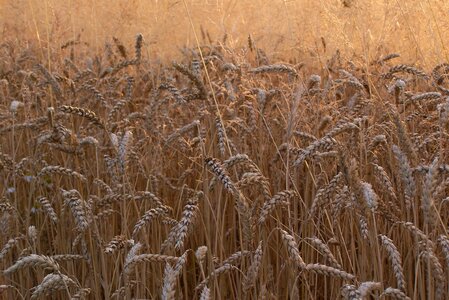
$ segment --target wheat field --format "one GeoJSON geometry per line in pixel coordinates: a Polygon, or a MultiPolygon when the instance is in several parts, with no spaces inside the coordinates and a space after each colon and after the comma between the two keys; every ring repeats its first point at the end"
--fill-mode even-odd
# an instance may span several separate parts
{"type": "Polygon", "coordinates": [[[449,40],[448,2],[442,1],[381,1],[377,0],[313,1],[181,1],[77,2],[0,0],[0,299],[447,299],[449,295],[449,65],[445,46],[449,40]]]}

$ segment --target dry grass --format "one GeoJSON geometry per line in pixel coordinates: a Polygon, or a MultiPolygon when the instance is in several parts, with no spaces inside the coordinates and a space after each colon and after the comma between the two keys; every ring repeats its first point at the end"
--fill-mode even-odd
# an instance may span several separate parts
{"type": "MultiPolygon", "coordinates": [[[[97,36],[101,41],[88,46],[80,41],[84,39],[64,41],[63,47],[38,38],[39,47],[33,46],[33,37],[26,48],[11,40],[0,45],[0,266],[0,296],[13,299],[54,297],[64,299],[334,299],[442,299],[449,297],[448,176],[449,97],[448,66],[442,57],[401,56],[384,51],[393,45],[379,35],[386,48],[367,53],[366,44],[332,47],[324,41],[312,51],[278,51],[246,34],[241,43],[213,37],[205,29],[196,46],[192,35],[180,54],[170,53],[170,63],[151,50],[152,36],[137,34],[134,40],[97,36]],[[360,51],[361,55],[349,55],[348,49],[360,51]]],[[[350,10],[363,15],[360,5],[373,1],[344,1],[350,10]]],[[[411,13],[404,4],[395,17],[411,13]]],[[[196,26],[198,12],[193,10],[190,20],[196,26]]],[[[8,37],[11,21],[2,21],[8,25],[3,34],[8,37]]],[[[438,7],[422,5],[422,12],[438,7]]],[[[284,1],[284,13],[292,5],[284,1]]],[[[287,38],[295,29],[283,33],[287,38]]],[[[35,35],[42,24],[36,24],[35,35]]]]}

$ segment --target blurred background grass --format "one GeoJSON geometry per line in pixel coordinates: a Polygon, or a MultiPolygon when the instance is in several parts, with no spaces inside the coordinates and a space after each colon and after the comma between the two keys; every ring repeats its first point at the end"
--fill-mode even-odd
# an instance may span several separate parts
{"type": "Polygon", "coordinates": [[[102,49],[105,41],[115,36],[126,45],[131,45],[137,32],[144,34],[147,49],[152,57],[164,59],[170,58],[183,46],[194,46],[195,42],[187,11],[190,11],[196,33],[201,37],[201,29],[215,41],[222,41],[225,33],[227,46],[238,46],[245,43],[250,33],[258,45],[271,55],[285,60],[293,57],[299,60],[320,60],[324,57],[328,57],[338,48],[348,57],[355,56],[372,59],[381,54],[396,52],[401,54],[403,60],[429,67],[438,62],[447,61],[447,42],[449,38],[449,0],[410,0],[406,1],[392,0],[298,0],[294,1],[230,0],[213,1],[195,0],[146,1],[142,0],[122,1],[86,1],[31,0],[23,1],[1,0],[0,20],[2,41],[21,43],[25,46],[34,45],[41,48],[43,56],[50,50],[57,50],[59,46],[70,40],[79,39],[89,51],[102,49]]]}

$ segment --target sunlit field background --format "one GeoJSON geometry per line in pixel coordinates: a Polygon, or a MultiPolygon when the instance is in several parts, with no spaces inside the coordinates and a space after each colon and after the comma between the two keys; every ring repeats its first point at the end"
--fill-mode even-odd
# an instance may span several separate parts
{"type": "Polygon", "coordinates": [[[331,55],[337,48],[349,55],[372,57],[386,51],[400,53],[404,59],[429,66],[448,57],[445,43],[449,36],[447,12],[449,7],[447,1],[430,0],[426,1],[376,1],[372,0],[322,1],[179,1],[12,1],[2,0],[1,17],[2,38],[11,39],[24,44],[33,42],[42,49],[56,49],[66,41],[80,39],[90,51],[98,51],[113,35],[126,44],[132,43],[135,34],[139,32],[145,36],[146,51],[154,58],[169,58],[179,53],[178,48],[195,46],[194,29],[199,37],[202,28],[214,41],[220,40],[227,34],[227,44],[232,47],[245,45],[249,34],[253,35],[255,40],[266,52],[286,58],[294,56],[303,59],[319,60],[320,56],[331,55]],[[324,55],[321,51],[321,38],[326,42],[327,50],[324,55]]]}
{"type": "Polygon", "coordinates": [[[449,299],[449,139],[449,2],[436,0],[222,1],[18,1],[0,0],[0,299],[449,299]]]}

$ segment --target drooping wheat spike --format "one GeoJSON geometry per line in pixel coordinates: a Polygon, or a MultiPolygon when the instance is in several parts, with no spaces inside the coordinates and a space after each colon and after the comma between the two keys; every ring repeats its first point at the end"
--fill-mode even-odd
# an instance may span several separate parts
{"type": "Polygon", "coordinates": [[[444,235],[440,235],[438,238],[438,242],[442,249],[443,254],[445,258],[446,262],[447,269],[449,269],[449,239],[448,237],[444,235]]]}
{"type": "Polygon", "coordinates": [[[402,261],[401,256],[399,252],[391,239],[384,235],[380,234],[379,236],[381,240],[383,246],[387,252],[388,253],[388,257],[393,268],[394,274],[396,278],[397,282],[398,288],[403,291],[406,291],[406,287],[405,278],[402,266],[402,261]]]}
{"type": "Polygon", "coordinates": [[[112,194],[113,192],[112,188],[108,185],[102,180],[98,178],[96,178],[95,180],[94,178],[93,184],[97,186],[102,190],[106,192],[108,194],[112,194]]]}
{"type": "Polygon", "coordinates": [[[63,105],[59,107],[59,110],[65,113],[71,114],[75,114],[82,117],[87,119],[88,121],[97,126],[100,128],[104,129],[105,128],[104,121],[97,116],[94,112],[87,109],[82,108],[73,106],[63,105]]]}
{"type": "Polygon", "coordinates": [[[290,257],[296,265],[297,266],[301,269],[305,269],[306,265],[300,255],[299,251],[298,246],[293,236],[289,234],[285,231],[281,229],[278,230],[281,232],[282,238],[282,239],[287,248],[290,257]]]}
{"type": "Polygon", "coordinates": [[[412,175],[410,165],[408,160],[404,153],[396,145],[392,145],[392,149],[399,163],[399,167],[402,181],[404,185],[404,196],[407,208],[407,209],[411,209],[412,201],[416,192],[416,186],[415,181],[412,175]]]}
{"type": "Polygon", "coordinates": [[[258,170],[254,162],[250,159],[248,155],[244,154],[237,154],[230,157],[223,162],[223,167],[227,170],[239,164],[241,164],[248,168],[248,171],[255,172],[259,171],[258,170]]]}
{"type": "Polygon", "coordinates": [[[8,275],[15,272],[20,269],[31,267],[36,267],[44,269],[44,270],[59,271],[60,268],[56,261],[51,258],[47,256],[39,255],[35,254],[31,254],[28,256],[23,257],[18,260],[11,266],[3,271],[3,274],[8,275]]]}
{"type": "Polygon", "coordinates": [[[346,284],[342,286],[341,290],[341,294],[344,300],[362,300],[362,297],[360,292],[355,285],[347,284],[346,284]]]}
{"type": "Polygon", "coordinates": [[[391,198],[394,200],[398,199],[397,198],[396,193],[392,183],[387,173],[383,167],[375,163],[372,163],[376,180],[380,186],[386,190],[391,198]]]}
{"type": "Polygon", "coordinates": [[[334,268],[326,265],[318,264],[308,264],[304,267],[306,271],[310,272],[327,276],[336,277],[338,277],[347,280],[351,280],[355,279],[355,276],[339,269],[334,268]]]}
{"type": "Polygon", "coordinates": [[[425,92],[427,93],[422,93],[415,95],[414,96],[410,98],[410,102],[415,103],[413,102],[423,101],[427,101],[440,99],[442,97],[441,93],[437,92],[425,92]]]}
{"type": "Polygon", "coordinates": [[[313,246],[317,248],[317,249],[329,262],[332,266],[333,267],[337,269],[342,269],[342,267],[332,253],[327,245],[320,239],[316,237],[311,237],[313,238],[307,238],[307,239],[313,246]]]}
{"type": "Polygon", "coordinates": [[[215,123],[214,123],[216,128],[218,139],[218,147],[220,151],[220,153],[223,157],[225,156],[226,148],[226,137],[225,128],[224,128],[220,118],[217,116],[215,119],[215,123]]]}
{"type": "Polygon", "coordinates": [[[49,257],[57,262],[67,261],[78,260],[86,259],[86,257],[82,255],[74,254],[56,254],[58,255],[53,255],[49,257]]]}
{"type": "Polygon", "coordinates": [[[344,79],[342,80],[336,80],[336,82],[340,82],[340,81],[344,84],[346,84],[354,88],[359,91],[364,91],[364,86],[359,80],[359,79],[349,72],[343,69],[340,69],[339,72],[341,74],[344,79]]]}
{"type": "Polygon", "coordinates": [[[51,273],[45,276],[43,280],[39,285],[34,288],[30,299],[36,299],[42,296],[47,296],[47,297],[51,295],[55,292],[62,290],[67,290],[68,286],[69,287],[79,286],[76,282],[66,275],[59,273],[51,273]]]}
{"type": "Polygon", "coordinates": [[[433,209],[434,205],[434,200],[433,198],[434,192],[438,184],[439,171],[438,170],[439,164],[439,159],[436,157],[430,166],[425,178],[423,189],[421,207],[423,212],[424,220],[425,224],[430,225],[430,226],[434,224],[435,217],[436,217],[433,209]]]}
{"type": "Polygon", "coordinates": [[[75,294],[71,296],[71,300],[82,300],[87,299],[88,295],[91,293],[91,289],[89,288],[79,288],[79,289],[75,294]]]}
{"type": "Polygon", "coordinates": [[[158,217],[163,216],[167,214],[167,209],[164,207],[156,207],[158,208],[153,208],[145,212],[145,213],[139,220],[135,225],[133,230],[132,237],[136,237],[142,227],[149,223],[154,219],[158,217]]]}
{"type": "Polygon", "coordinates": [[[123,235],[116,235],[118,236],[114,236],[112,240],[108,243],[104,250],[105,253],[107,254],[111,254],[117,251],[126,247],[127,246],[131,246],[134,244],[134,240],[130,240],[128,239],[123,235]]]}
{"type": "Polygon", "coordinates": [[[312,141],[316,141],[317,139],[314,135],[301,131],[297,130],[292,133],[297,136],[303,140],[308,141],[308,140],[312,141]]]}
{"type": "Polygon", "coordinates": [[[122,58],[127,59],[127,53],[126,48],[117,37],[113,37],[112,40],[113,38],[114,43],[117,48],[117,49],[122,57],[122,58]]]}
{"type": "Polygon", "coordinates": [[[191,69],[194,75],[199,76],[201,75],[201,70],[202,64],[200,60],[201,59],[195,58],[191,60],[191,69]]]}
{"type": "Polygon", "coordinates": [[[87,180],[85,176],[77,172],[67,168],[65,168],[61,166],[47,166],[43,168],[42,168],[38,174],[39,177],[43,176],[48,175],[56,174],[69,176],[71,177],[75,177],[85,182],[87,180]]]}
{"type": "Polygon", "coordinates": [[[197,287],[194,289],[198,291],[203,289],[210,281],[212,279],[220,275],[228,272],[232,270],[237,270],[239,269],[235,266],[230,264],[223,264],[223,265],[217,268],[209,274],[210,275],[199,284],[198,283],[197,287]]]}
{"type": "Polygon", "coordinates": [[[177,278],[181,272],[184,265],[185,265],[187,258],[187,253],[189,252],[185,252],[178,260],[174,266],[173,267],[168,263],[166,263],[166,265],[164,277],[164,281],[162,291],[162,299],[175,299],[177,278]]]}
{"type": "Polygon", "coordinates": [[[396,223],[399,224],[403,226],[408,230],[417,238],[421,241],[425,241],[428,246],[429,244],[429,247],[434,248],[433,245],[433,243],[426,234],[415,225],[411,222],[404,222],[401,221],[396,223]]]}
{"type": "Polygon", "coordinates": [[[82,199],[80,194],[77,190],[73,189],[68,191],[62,189],[62,196],[66,205],[70,208],[76,224],[78,231],[83,232],[89,227],[89,222],[86,210],[86,203],[82,199]]]}
{"type": "Polygon", "coordinates": [[[229,192],[233,193],[237,190],[232,181],[230,177],[229,177],[224,169],[218,159],[209,157],[205,159],[205,163],[218,178],[229,192]]]}
{"type": "Polygon", "coordinates": [[[14,169],[14,164],[15,164],[12,158],[7,154],[3,153],[0,150],[0,171],[3,169],[5,169],[9,171],[13,171],[14,169]]]}
{"type": "Polygon", "coordinates": [[[50,85],[54,94],[55,94],[56,98],[58,101],[62,101],[63,99],[63,94],[61,88],[59,84],[52,74],[41,64],[38,64],[35,66],[38,71],[42,73],[47,81],[50,85]]]}
{"type": "Polygon", "coordinates": [[[176,294],[175,285],[177,278],[172,266],[171,265],[167,263],[165,267],[164,274],[164,279],[161,297],[162,300],[174,300],[176,294]]]}
{"type": "Polygon", "coordinates": [[[116,210],[112,209],[105,209],[101,211],[100,211],[96,214],[94,216],[95,221],[98,222],[105,218],[112,216],[113,214],[118,213],[116,210]]]}
{"type": "Polygon", "coordinates": [[[124,92],[124,97],[126,101],[132,101],[133,97],[133,92],[135,84],[135,80],[134,77],[131,76],[127,76],[126,79],[126,86],[124,92]]]}
{"type": "Polygon", "coordinates": [[[370,184],[366,182],[360,181],[361,190],[366,204],[367,208],[371,210],[371,211],[375,211],[377,207],[378,203],[378,197],[377,195],[370,184]]]}
{"type": "Polygon", "coordinates": [[[240,189],[248,187],[255,185],[259,185],[262,190],[263,195],[266,200],[267,201],[271,199],[270,185],[268,179],[260,173],[258,172],[247,172],[242,175],[242,176],[240,180],[236,185],[236,187],[240,189]]]}
{"type": "Polygon", "coordinates": [[[108,114],[107,121],[108,124],[114,123],[114,119],[116,115],[120,112],[121,109],[125,107],[128,102],[127,100],[119,99],[121,100],[117,100],[117,101],[109,112],[108,114]]]}
{"type": "Polygon", "coordinates": [[[114,291],[111,296],[112,299],[122,299],[126,297],[126,291],[129,290],[133,289],[137,283],[138,282],[134,280],[130,280],[123,286],[114,291]]]}
{"type": "Polygon", "coordinates": [[[411,300],[411,298],[406,295],[402,290],[393,288],[391,287],[389,287],[383,291],[382,296],[388,296],[394,299],[403,300],[411,300]]]}
{"type": "Polygon", "coordinates": [[[319,124],[318,122],[317,131],[320,133],[327,129],[328,126],[330,125],[332,121],[332,117],[328,115],[326,115],[321,118],[319,124]]]}
{"type": "MultiPolygon", "coordinates": [[[[134,244],[128,252],[126,256],[124,264],[125,266],[129,264],[138,254],[141,250],[142,248],[142,244],[139,242],[138,242],[134,244]]],[[[125,277],[126,275],[126,269],[125,267],[124,271],[125,277]]]]}
{"type": "Polygon", "coordinates": [[[432,248],[425,242],[420,242],[420,248],[422,248],[420,252],[420,256],[424,259],[431,271],[430,272],[435,280],[435,299],[445,299],[446,291],[446,277],[440,262],[438,258],[435,254],[432,248]]]}
{"type": "Polygon", "coordinates": [[[424,79],[428,81],[429,77],[426,73],[421,70],[420,70],[415,67],[403,64],[399,64],[401,65],[392,66],[394,67],[390,68],[388,72],[383,75],[384,79],[389,79],[393,77],[394,74],[399,73],[406,73],[411,74],[424,79]]]}
{"type": "Polygon", "coordinates": [[[159,87],[160,90],[167,90],[173,97],[176,100],[177,104],[184,104],[186,103],[186,99],[185,98],[182,94],[176,87],[169,83],[162,83],[159,87]]]}
{"type": "Polygon", "coordinates": [[[324,138],[316,141],[311,144],[299,154],[293,165],[295,166],[299,166],[307,159],[311,157],[314,153],[319,152],[326,151],[330,151],[335,143],[335,140],[331,138],[326,137],[324,138]]]}
{"type": "Polygon", "coordinates": [[[41,205],[43,209],[43,210],[49,217],[52,222],[56,224],[57,222],[58,224],[58,219],[57,215],[48,199],[45,197],[39,197],[37,200],[41,205]]]}
{"type": "Polygon", "coordinates": [[[363,213],[359,213],[357,214],[360,232],[363,239],[367,240],[369,235],[368,223],[366,217],[363,213]]]}
{"type": "Polygon", "coordinates": [[[178,129],[167,137],[165,144],[165,145],[169,145],[170,144],[178,138],[190,131],[194,130],[198,130],[200,125],[201,124],[199,120],[194,120],[194,121],[178,129]]]}
{"type": "Polygon", "coordinates": [[[141,58],[142,54],[141,49],[142,51],[143,35],[140,33],[139,32],[136,36],[135,49],[135,60],[136,58],[138,65],[141,61],[141,58]]]}
{"type": "Polygon", "coordinates": [[[71,59],[67,58],[64,59],[64,64],[71,69],[77,74],[81,73],[80,72],[79,68],[76,65],[71,59]]]}
{"type": "Polygon", "coordinates": [[[199,210],[199,201],[203,196],[203,192],[197,192],[196,195],[189,199],[187,203],[184,208],[181,219],[178,223],[174,232],[176,233],[175,238],[175,248],[179,250],[184,247],[184,242],[195,221],[197,215],[199,210]]]}
{"type": "Polygon", "coordinates": [[[200,300],[210,300],[211,298],[210,293],[210,289],[206,286],[205,285],[202,291],[200,296],[200,300]]]}
{"type": "Polygon", "coordinates": [[[253,52],[255,47],[254,44],[253,38],[252,38],[250,34],[249,34],[247,39],[248,43],[248,47],[251,52],[253,52]]]}
{"type": "Polygon", "coordinates": [[[22,240],[24,239],[24,236],[20,236],[18,237],[9,239],[0,251],[0,261],[4,259],[5,257],[13,248],[15,246],[22,240]]]}
{"type": "Polygon", "coordinates": [[[314,216],[318,208],[324,203],[331,200],[332,196],[336,193],[337,189],[338,186],[343,178],[343,173],[340,172],[335,175],[327,185],[322,188],[318,190],[313,200],[309,213],[310,216],[314,216]]]}
{"type": "Polygon", "coordinates": [[[320,85],[322,80],[320,75],[314,74],[310,76],[308,81],[307,84],[307,91],[310,93],[311,90],[319,88],[320,85]]]}
{"type": "Polygon", "coordinates": [[[261,241],[258,246],[258,247],[255,252],[253,258],[252,263],[249,267],[245,278],[244,279],[243,284],[243,288],[244,292],[246,292],[253,287],[256,283],[257,278],[262,261],[263,257],[263,245],[262,241],[261,241]]]}
{"type": "Polygon", "coordinates": [[[4,284],[0,285],[0,295],[4,292],[8,290],[9,289],[14,289],[15,287],[11,285],[7,285],[4,284]]]}
{"type": "Polygon", "coordinates": [[[291,66],[290,66],[283,64],[274,64],[272,65],[266,65],[251,69],[249,72],[255,74],[276,73],[283,73],[288,74],[293,77],[296,78],[298,75],[297,71],[291,66]]]}
{"type": "Polygon", "coordinates": [[[205,86],[202,79],[199,75],[194,74],[189,68],[184,65],[173,62],[173,67],[178,71],[189,78],[194,84],[198,90],[199,92],[200,99],[207,99],[207,94],[205,86]]]}
{"type": "Polygon", "coordinates": [[[48,107],[47,110],[47,116],[48,122],[50,127],[53,128],[55,125],[54,117],[55,111],[53,107],[48,107]]]}
{"type": "Polygon", "coordinates": [[[276,206],[281,205],[289,205],[291,198],[293,198],[296,194],[294,191],[290,190],[286,190],[278,193],[272,197],[272,198],[265,202],[260,212],[259,218],[258,221],[259,225],[264,223],[265,222],[267,218],[275,208],[276,206]]]}
{"type": "Polygon", "coordinates": [[[325,138],[332,138],[342,133],[350,131],[357,131],[360,129],[359,128],[355,123],[360,120],[358,120],[356,119],[354,123],[350,122],[343,122],[339,124],[330,130],[325,136],[325,138]]]}
{"type": "Polygon", "coordinates": [[[449,69],[449,64],[447,63],[442,63],[437,65],[436,65],[431,72],[432,78],[437,85],[441,85],[443,82],[447,73],[449,69]]]}
{"type": "Polygon", "coordinates": [[[117,153],[118,163],[120,170],[122,174],[125,172],[127,165],[127,159],[130,147],[131,147],[132,142],[133,138],[133,134],[132,132],[128,130],[123,135],[118,145],[118,149],[117,153]]]}
{"type": "Polygon", "coordinates": [[[170,263],[174,263],[178,262],[179,258],[179,257],[170,256],[157,254],[141,254],[139,255],[135,255],[131,258],[125,262],[124,269],[124,275],[127,276],[132,272],[137,264],[144,262],[149,262],[170,263]]]}
{"type": "Polygon", "coordinates": [[[376,61],[374,62],[381,65],[382,65],[386,62],[395,58],[401,57],[399,56],[401,55],[396,53],[392,53],[381,57],[376,61]]]}
{"type": "Polygon", "coordinates": [[[97,101],[105,105],[106,105],[106,103],[104,95],[94,86],[88,83],[84,83],[78,90],[78,92],[82,91],[86,91],[93,95],[97,101]]]}
{"type": "Polygon", "coordinates": [[[147,191],[142,191],[144,192],[137,192],[135,196],[134,195],[134,200],[138,201],[149,200],[151,201],[154,206],[163,207],[169,211],[171,211],[171,208],[168,206],[164,205],[164,202],[158,197],[152,193],[147,191]]]}
{"type": "Polygon", "coordinates": [[[207,246],[199,246],[195,252],[195,256],[198,261],[199,264],[201,265],[203,263],[206,256],[208,250],[207,246]]]}
{"type": "Polygon", "coordinates": [[[35,226],[32,225],[28,227],[27,234],[28,239],[31,245],[35,245],[37,240],[38,234],[37,230],[35,226]]]}
{"type": "Polygon", "coordinates": [[[401,79],[397,79],[388,89],[388,91],[390,94],[394,94],[395,102],[396,105],[402,103],[402,99],[406,85],[406,83],[405,81],[401,79]]]}
{"type": "Polygon", "coordinates": [[[382,288],[382,283],[378,282],[370,281],[365,281],[367,282],[363,282],[359,285],[358,290],[363,300],[370,296],[370,293],[375,290],[381,290],[382,288]]]}
{"type": "Polygon", "coordinates": [[[117,64],[111,69],[113,70],[108,71],[108,75],[109,73],[112,77],[113,76],[121,70],[129,66],[137,65],[141,62],[136,59],[132,59],[130,60],[124,60],[117,64]]]}
{"type": "Polygon", "coordinates": [[[406,153],[408,157],[412,162],[416,161],[416,152],[415,147],[412,143],[409,137],[410,136],[405,127],[399,116],[395,111],[393,114],[393,123],[395,124],[398,134],[399,143],[400,149],[406,153]]]}

